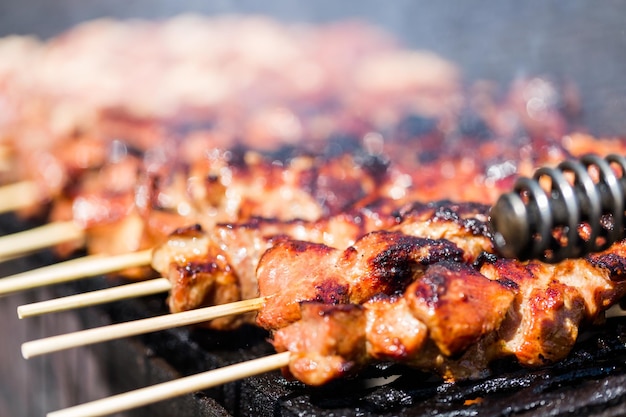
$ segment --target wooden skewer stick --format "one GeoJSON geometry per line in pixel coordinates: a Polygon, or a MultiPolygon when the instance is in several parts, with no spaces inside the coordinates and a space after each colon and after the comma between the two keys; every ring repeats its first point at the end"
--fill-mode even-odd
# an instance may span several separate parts
{"type": "Polygon", "coordinates": [[[203,322],[224,316],[240,314],[260,309],[266,301],[264,297],[252,299],[177,313],[170,314],[144,319],[116,324],[35,340],[22,344],[22,356],[27,359],[32,357],[75,347],[82,346],[141,334],[203,322]]]}
{"type": "Polygon", "coordinates": [[[79,241],[84,239],[84,229],[72,221],[54,222],[32,229],[26,231],[0,237],[0,261],[6,260],[42,249],[50,247],[60,243],[75,241],[79,241]]]}
{"type": "Polygon", "coordinates": [[[39,203],[40,198],[38,186],[34,182],[28,181],[23,181],[11,184],[0,187],[0,213],[3,213],[12,211],[39,203]]]}
{"type": "Polygon", "coordinates": [[[49,413],[46,417],[93,417],[109,415],[190,393],[203,390],[248,377],[279,369],[289,364],[290,352],[284,352],[220,368],[194,375],[136,390],[49,413]]]}
{"type": "Polygon", "coordinates": [[[99,255],[93,255],[59,263],[49,266],[25,272],[0,279],[0,295],[13,292],[59,283],[80,279],[122,270],[126,268],[149,265],[152,257],[152,249],[120,255],[111,256],[99,255]]]}
{"type": "Polygon", "coordinates": [[[17,310],[19,319],[50,313],[63,311],[117,301],[121,300],[166,292],[171,289],[171,283],[165,278],[158,278],[150,280],[127,284],[101,290],[63,297],[19,306],[17,310]]]}

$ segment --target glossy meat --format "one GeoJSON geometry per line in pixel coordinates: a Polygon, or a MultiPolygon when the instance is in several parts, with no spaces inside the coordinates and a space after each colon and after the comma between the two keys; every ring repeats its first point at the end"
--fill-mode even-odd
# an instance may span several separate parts
{"type": "Polygon", "coordinates": [[[389,212],[394,208],[392,200],[383,204],[368,206],[312,222],[297,220],[287,222],[265,219],[254,219],[249,222],[230,224],[219,224],[205,231],[199,226],[179,229],[154,250],[152,266],[156,271],[169,278],[172,284],[169,300],[170,310],[174,312],[187,310],[205,305],[221,304],[222,299],[216,299],[214,291],[204,291],[212,286],[216,276],[227,272],[237,279],[232,285],[237,288],[237,299],[253,298],[258,295],[258,282],[256,272],[259,260],[268,249],[288,236],[322,244],[348,246],[367,231],[379,228],[389,227],[397,222],[396,217],[389,212]],[[195,273],[201,264],[204,274],[195,273]],[[189,268],[192,263],[196,268],[189,268]]]}
{"type": "MultiPolygon", "coordinates": [[[[376,297],[351,309],[354,325],[348,329],[341,320],[335,324],[331,306],[323,305],[324,314],[317,313],[315,308],[304,304],[300,308],[301,320],[275,331],[273,341],[276,350],[294,352],[286,373],[306,383],[319,385],[339,376],[349,375],[374,360],[390,359],[438,373],[449,381],[482,377],[489,373],[489,362],[499,358],[513,355],[521,365],[533,367],[564,360],[574,344],[581,326],[594,322],[603,311],[626,294],[626,284],[621,278],[625,259],[624,243],[620,242],[605,253],[589,259],[568,260],[556,265],[500,259],[488,254],[485,262],[474,266],[446,261],[429,266],[423,275],[412,283],[400,298],[376,297]],[[338,343],[337,338],[329,337],[333,332],[354,333],[342,340],[353,342],[352,349],[338,343]],[[339,373],[326,373],[329,361],[334,364],[340,363],[349,364],[339,373]],[[314,345],[308,342],[307,328],[317,328],[314,345]],[[318,327],[319,320],[324,322],[324,327],[318,327]]],[[[339,304],[338,309],[344,311],[347,307],[339,304]]]]}
{"type": "Polygon", "coordinates": [[[299,304],[304,301],[317,301],[328,304],[361,303],[379,293],[388,294],[402,292],[409,283],[419,278],[428,265],[444,259],[460,260],[463,254],[456,246],[448,241],[440,241],[409,236],[396,232],[377,231],[363,236],[352,246],[342,251],[322,245],[298,241],[283,241],[269,249],[261,258],[257,271],[260,295],[269,298],[257,316],[257,323],[264,328],[273,329],[280,328],[300,318],[299,304]]]}
{"type": "Polygon", "coordinates": [[[302,303],[301,312],[302,319],[291,325],[288,330],[275,333],[273,341],[278,351],[288,350],[292,352],[289,369],[294,376],[310,385],[322,385],[330,380],[342,377],[359,369],[367,357],[365,333],[353,330],[365,328],[366,318],[361,306],[352,304],[332,305],[321,303],[302,303]]]}
{"type": "MultiPolygon", "coordinates": [[[[284,288],[292,288],[288,303],[293,308],[294,299],[316,299],[310,294],[296,295],[293,291],[313,291],[305,286],[291,284],[294,276],[323,281],[331,287],[339,282],[350,287],[355,298],[362,300],[371,295],[372,289],[362,283],[364,274],[377,281],[383,288],[403,285],[393,280],[422,267],[419,262],[430,263],[428,249],[434,249],[433,256],[457,258],[471,262],[479,252],[493,250],[485,220],[487,207],[483,205],[442,203],[401,205],[396,201],[383,199],[370,204],[312,222],[297,220],[286,222],[264,219],[255,219],[247,223],[221,224],[202,232],[198,228],[180,229],[155,249],[152,265],[158,272],[170,278],[173,286],[169,302],[171,311],[179,311],[219,303],[210,294],[196,290],[205,286],[204,280],[214,280],[207,274],[201,279],[181,279],[179,274],[192,272],[186,265],[190,262],[224,266],[237,276],[237,284],[243,299],[275,293],[284,288]],[[328,266],[327,272],[339,273],[342,266],[352,268],[352,274],[334,283],[310,272],[314,269],[322,270],[322,265],[328,266]],[[266,270],[265,263],[280,266],[280,274],[274,273],[272,280],[260,285],[259,280],[266,270]],[[360,258],[360,254],[374,250],[367,245],[390,251],[374,259],[360,258]],[[286,262],[286,258],[302,259],[298,266],[286,262]],[[451,241],[437,241],[443,236],[449,236],[451,241]],[[417,245],[428,244],[422,253],[417,245]],[[388,268],[396,268],[398,272],[388,273],[388,268]],[[388,231],[370,235],[366,234],[380,230],[388,231]],[[343,253],[335,248],[351,248],[343,253]]],[[[270,314],[279,316],[285,312],[277,311],[270,314]]]]}
{"type": "Polygon", "coordinates": [[[499,328],[515,296],[515,285],[508,281],[490,280],[471,267],[446,260],[430,267],[424,277],[413,282],[407,289],[405,295],[408,304],[415,317],[426,325],[429,330],[429,336],[443,354],[447,356],[457,355],[489,333],[499,328]]]}

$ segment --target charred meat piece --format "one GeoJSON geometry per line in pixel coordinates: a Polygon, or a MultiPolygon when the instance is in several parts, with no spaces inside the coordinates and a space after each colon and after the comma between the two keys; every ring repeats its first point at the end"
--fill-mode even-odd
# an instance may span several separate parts
{"type": "Polygon", "coordinates": [[[537,262],[520,263],[516,261],[500,259],[494,263],[482,265],[481,272],[490,278],[499,277],[515,282],[519,289],[513,304],[501,326],[499,333],[504,345],[503,351],[514,354],[521,363],[530,366],[536,366],[563,359],[576,341],[581,324],[595,321],[599,314],[618,301],[626,292],[626,287],[622,281],[623,267],[626,257],[626,243],[622,240],[604,252],[590,256],[586,259],[566,260],[554,265],[537,262]]]}
{"type": "Polygon", "coordinates": [[[459,261],[463,253],[451,242],[443,240],[434,240],[405,235],[397,232],[375,231],[363,236],[352,246],[343,251],[300,241],[284,241],[269,249],[261,259],[257,271],[260,295],[268,298],[263,308],[257,315],[257,324],[268,329],[280,328],[299,318],[299,303],[306,301],[316,301],[328,304],[361,303],[378,294],[402,293],[408,284],[419,278],[428,265],[447,259],[459,261]]]}
{"type": "MultiPolygon", "coordinates": [[[[357,369],[374,360],[396,360],[424,370],[433,371],[450,381],[483,377],[489,373],[489,363],[498,358],[514,356],[521,365],[534,367],[556,362],[565,358],[576,340],[580,327],[595,322],[599,314],[626,294],[626,285],[621,276],[624,259],[624,241],[591,259],[568,260],[555,265],[490,257],[492,261],[473,266],[446,261],[429,266],[400,297],[373,297],[351,313],[365,315],[365,325],[359,317],[349,331],[354,351],[347,354],[345,345],[340,349],[332,338],[317,342],[310,353],[306,351],[307,346],[312,346],[304,326],[318,327],[315,321],[324,321],[324,329],[345,328],[341,323],[332,323],[334,315],[329,312],[330,306],[324,305],[324,315],[316,315],[309,306],[300,305],[301,320],[274,331],[274,344],[278,351],[288,350],[294,353],[287,373],[306,383],[328,382],[334,376],[312,367],[295,367],[295,360],[325,363],[320,356],[326,353],[334,363],[351,364],[341,375],[357,369]],[[366,339],[367,355],[362,357],[362,338],[366,339]],[[291,338],[304,338],[299,343],[291,338]],[[356,367],[356,358],[361,360],[356,367]]],[[[337,310],[344,310],[346,306],[336,305],[337,310]]]]}
{"type": "Polygon", "coordinates": [[[366,355],[366,339],[364,331],[366,320],[362,307],[354,304],[331,305],[320,303],[303,303],[301,307],[301,320],[275,334],[273,341],[277,351],[288,351],[293,352],[288,369],[284,369],[287,377],[294,377],[311,385],[321,385],[329,381],[355,372],[365,363],[366,355]]]}
{"type": "Polygon", "coordinates": [[[425,323],[429,330],[429,336],[445,356],[453,356],[465,350],[485,335],[497,329],[504,318],[515,296],[514,291],[505,284],[495,280],[490,280],[471,267],[464,264],[445,261],[430,267],[422,278],[415,281],[407,290],[405,296],[411,310],[417,319],[425,323]]]}
{"type": "Polygon", "coordinates": [[[493,252],[492,236],[489,224],[489,206],[472,202],[458,203],[447,201],[436,201],[429,203],[409,203],[399,212],[402,220],[395,229],[412,236],[427,237],[433,239],[447,239],[454,243],[463,250],[466,262],[471,262],[484,252],[493,252]]]}
{"type": "MultiPolygon", "coordinates": [[[[308,293],[293,297],[285,304],[292,305],[301,300],[332,300],[323,295],[327,293],[338,302],[346,302],[341,288],[349,287],[351,299],[360,302],[374,295],[372,287],[384,292],[401,291],[413,279],[411,274],[428,264],[444,259],[473,261],[479,251],[491,251],[492,246],[486,226],[486,206],[447,203],[399,205],[394,200],[378,200],[371,204],[313,222],[299,221],[282,222],[266,219],[254,219],[249,222],[217,225],[205,231],[195,228],[191,234],[181,228],[155,249],[152,265],[162,275],[170,277],[176,297],[169,297],[171,311],[181,311],[219,302],[198,289],[208,287],[204,280],[214,281],[209,268],[205,268],[205,275],[184,281],[176,271],[194,270],[189,264],[224,265],[236,279],[241,297],[245,299],[257,296],[277,293],[285,289],[307,288],[295,280],[313,280],[319,289],[308,288],[308,293]],[[262,284],[257,281],[265,269],[259,262],[263,255],[266,262],[282,272],[262,284]],[[342,268],[350,272],[341,279],[332,279],[336,273],[343,273],[342,268]],[[388,232],[366,236],[369,232],[388,229],[388,232]],[[450,236],[450,241],[438,239],[443,236],[450,236]],[[334,248],[350,248],[343,252],[334,248]]],[[[222,274],[216,269],[214,274],[222,274]]]]}

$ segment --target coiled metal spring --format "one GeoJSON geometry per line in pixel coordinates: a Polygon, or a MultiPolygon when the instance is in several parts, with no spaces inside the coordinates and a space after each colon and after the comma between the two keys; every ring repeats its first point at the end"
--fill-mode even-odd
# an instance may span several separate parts
{"type": "Polygon", "coordinates": [[[540,168],[532,178],[521,177],[515,183],[513,192],[502,195],[491,211],[491,222],[494,232],[494,242],[501,255],[522,260],[539,259],[548,262],[557,262],[567,258],[574,258],[601,251],[624,237],[626,189],[626,158],[618,155],[610,155],[604,158],[588,154],[578,161],[566,161],[553,168],[540,168]]]}

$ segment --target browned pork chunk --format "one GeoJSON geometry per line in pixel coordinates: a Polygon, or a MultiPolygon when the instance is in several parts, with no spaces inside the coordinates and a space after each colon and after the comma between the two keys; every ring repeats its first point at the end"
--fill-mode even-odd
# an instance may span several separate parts
{"type": "Polygon", "coordinates": [[[289,350],[293,355],[286,373],[306,383],[321,384],[339,376],[345,376],[375,360],[390,359],[439,374],[448,381],[483,377],[489,373],[489,365],[494,359],[512,356],[523,366],[540,366],[564,359],[570,351],[582,326],[594,322],[603,311],[626,294],[626,283],[622,277],[626,242],[619,242],[603,253],[583,259],[569,260],[553,265],[534,261],[524,262],[487,256],[484,263],[472,266],[462,263],[443,261],[429,266],[401,296],[386,297],[377,296],[357,306],[339,304],[333,307],[322,303],[315,309],[306,303],[300,305],[301,320],[274,331],[273,343],[278,351],[289,350]],[[332,311],[349,310],[354,317],[354,326],[348,327],[332,311]],[[345,340],[352,343],[352,350],[337,344],[331,332],[345,332],[345,340]],[[306,328],[323,329],[314,334],[314,341],[306,328]],[[295,363],[318,364],[322,366],[299,366],[295,363]],[[327,372],[329,363],[334,364],[333,372],[327,372]],[[364,337],[367,355],[362,356],[364,337]]]}
{"type": "Polygon", "coordinates": [[[266,252],[261,259],[257,271],[260,295],[268,298],[263,308],[257,315],[257,324],[268,329],[277,329],[301,318],[299,303],[305,301],[316,301],[328,304],[361,303],[378,294],[391,294],[403,292],[407,285],[421,276],[428,265],[447,259],[458,261],[462,259],[462,251],[449,241],[425,239],[406,235],[396,232],[376,231],[363,236],[352,246],[342,251],[318,244],[289,240],[281,241],[266,252]]]}
{"type": "MultiPolygon", "coordinates": [[[[311,222],[296,220],[286,222],[268,219],[253,219],[248,222],[229,224],[219,224],[205,230],[196,227],[179,229],[154,250],[152,266],[172,282],[172,290],[169,300],[170,310],[177,312],[226,301],[215,296],[223,293],[213,286],[227,273],[230,278],[224,283],[239,290],[224,292],[245,299],[260,295],[284,294],[267,303],[278,306],[283,296],[297,319],[297,302],[303,300],[326,300],[330,302],[361,302],[377,292],[385,293],[400,291],[413,279],[412,274],[428,264],[444,259],[473,261],[481,250],[492,251],[486,219],[486,206],[471,204],[466,205],[444,202],[429,204],[403,204],[389,199],[382,199],[352,209],[348,211],[311,222]],[[265,262],[280,272],[268,277],[259,261],[266,251],[265,262]],[[382,229],[389,231],[370,235],[366,234],[382,229]],[[334,279],[335,274],[343,274],[342,279],[334,279]],[[334,248],[350,248],[344,252],[334,248]],[[450,236],[450,241],[439,238],[450,236]],[[307,288],[304,281],[314,286],[307,288]],[[292,291],[303,291],[298,296],[292,291]]],[[[289,322],[287,311],[276,310],[281,322],[289,322]]]]}
{"type": "Polygon", "coordinates": [[[301,320],[275,334],[273,341],[277,351],[288,351],[293,352],[288,370],[285,369],[287,376],[292,376],[311,385],[321,385],[329,381],[352,373],[362,366],[366,357],[366,339],[364,330],[366,319],[361,306],[351,304],[331,305],[320,303],[303,303],[301,307],[301,320]]]}
{"type": "Polygon", "coordinates": [[[410,285],[405,294],[409,306],[415,317],[428,327],[430,337],[444,355],[449,356],[459,354],[486,335],[497,329],[504,318],[515,296],[516,287],[512,282],[506,283],[488,279],[473,268],[464,264],[445,261],[429,267],[424,276],[410,285]]]}

